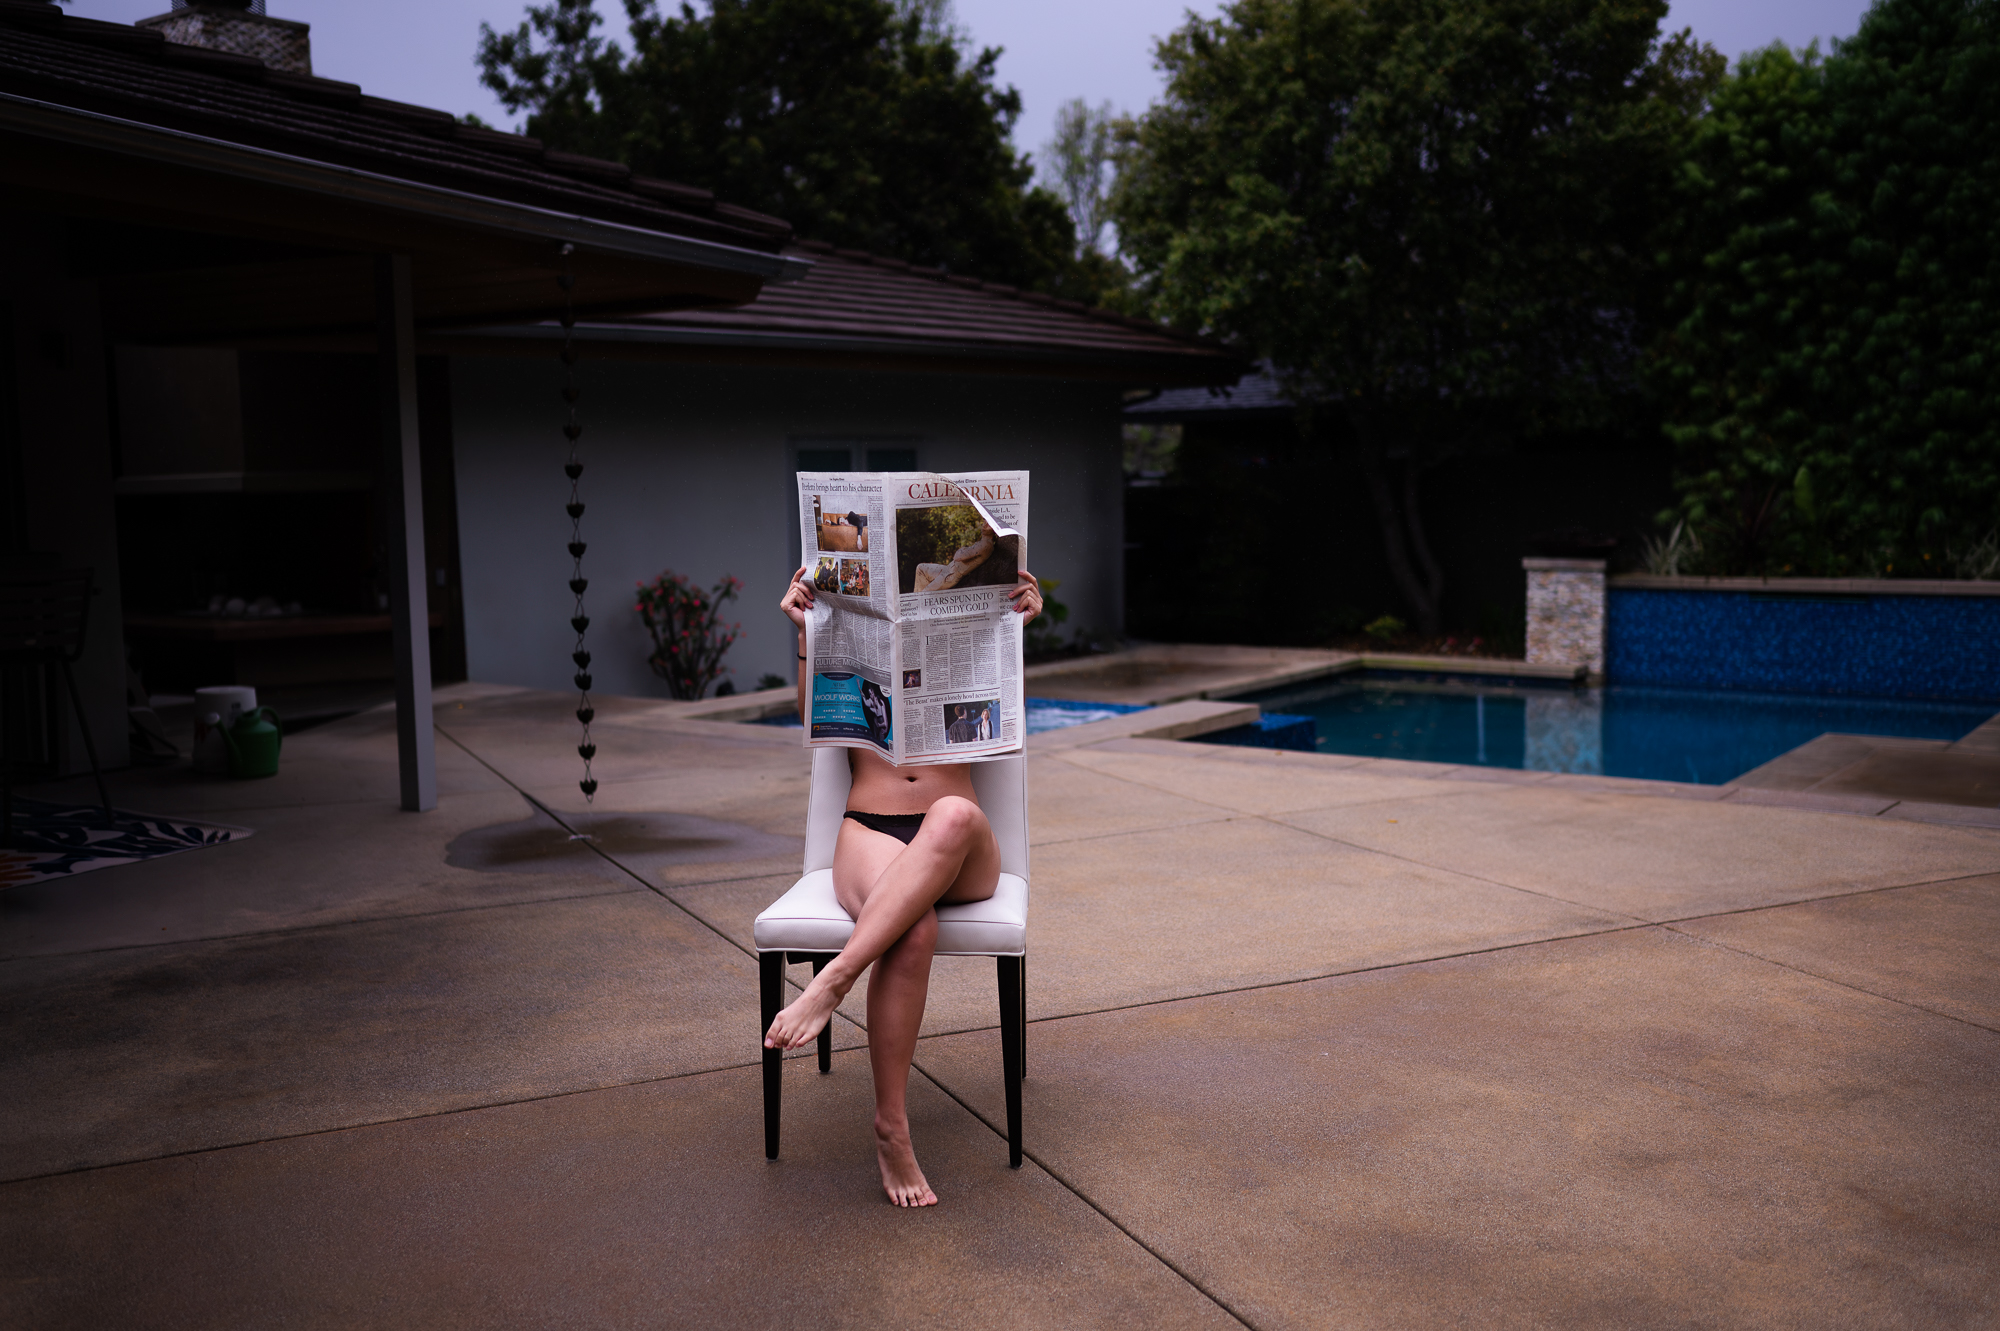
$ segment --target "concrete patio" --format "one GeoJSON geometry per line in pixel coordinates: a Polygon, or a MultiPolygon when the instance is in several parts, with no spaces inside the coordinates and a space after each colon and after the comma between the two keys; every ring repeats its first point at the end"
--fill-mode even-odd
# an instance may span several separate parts
{"type": "MultiPolygon", "coordinates": [[[[115,776],[119,804],[252,826],[252,839],[1,894],[0,1323],[17,1327],[510,1326],[1388,1327],[1483,1326],[1969,1327],[2000,1324],[2000,822],[1909,777],[1911,806],[1816,784],[1858,758],[1840,754],[1759,787],[1695,787],[1201,746],[1106,722],[1031,741],[1034,859],[1024,1168],[1007,1170],[992,963],[941,959],[911,1092],[917,1149],[943,1204],[914,1214],[883,1204],[872,1165],[861,992],[844,1004],[832,1076],[789,1060],[782,1159],[762,1158],[752,916],[790,884],[800,855],[806,772],[795,731],[706,719],[670,703],[602,701],[595,807],[582,803],[566,698],[462,685],[438,695],[440,808],[398,813],[393,717],[379,709],[293,737],[278,778],[235,784],[172,769],[115,776]]],[[[1176,717],[1222,716],[1228,704],[1184,701],[1176,717]]]]}

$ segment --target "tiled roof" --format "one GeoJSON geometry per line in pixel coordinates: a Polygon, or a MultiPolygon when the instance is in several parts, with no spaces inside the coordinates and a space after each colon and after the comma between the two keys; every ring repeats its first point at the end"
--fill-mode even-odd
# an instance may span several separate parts
{"type": "Polygon", "coordinates": [[[803,241],[787,250],[814,263],[810,275],[799,283],[766,287],[753,303],[735,308],[692,310],[591,321],[578,332],[587,337],[782,349],[1018,363],[1024,368],[1097,365],[1132,372],[1132,382],[1227,383],[1243,371],[1244,361],[1213,340],[1073,302],[856,251],[803,241]]]}
{"type": "Polygon", "coordinates": [[[168,42],[157,31],[72,17],[39,0],[0,0],[0,92],[445,189],[656,231],[765,251],[779,249],[791,232],[784,221],[716,201],[707,190],[634,176],[625,165],[549,150],[533,138],[463,125],[444,112],[366,96],[353,84],[275,70],[250,57],[168,42]]]}
{"type": "Polygon", "coordinates": [[[1293,407],[1264,363],[1260,365],[1231,387],[1203,387],[1167,389],[1151,399],[1126,407],[1124,415],[1138,422],[1152,421],[1164,423],[1198,417],[1289,412],[1293,407]]]}

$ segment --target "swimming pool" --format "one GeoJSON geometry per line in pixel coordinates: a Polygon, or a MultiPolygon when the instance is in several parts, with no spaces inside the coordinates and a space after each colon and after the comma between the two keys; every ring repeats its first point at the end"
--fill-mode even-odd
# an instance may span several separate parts
{"type": "Polygon", "coordinates": [[[1292,686],[1242,696],[1267,711],[1309,715],[1317,726],[1316,751],[1475,765],[1722,784],[1826,732],[1956,740],[1994,715],[1995,705],[1920,702],[1614,686],[1596,689],[1484,688],[1472,685],[1349,680],[1292,686]]]}
{"type": "MultiPolygon", "coordinates": [[[[1101,720],[1146,709],[1141,706],[1110,703],[1082,702],[1050,699],[1028,698],[1026,702],[1027,731],[1030,735],[1101,720]]],[[[762,724],[799,728],[800,724],[796,712],[763,719],[762,724]]]]}

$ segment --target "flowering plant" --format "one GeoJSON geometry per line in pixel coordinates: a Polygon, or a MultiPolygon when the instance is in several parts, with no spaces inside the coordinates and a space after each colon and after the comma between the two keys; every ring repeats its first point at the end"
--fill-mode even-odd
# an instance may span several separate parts
{"type": "Polygon", "coordinates": [[[730,669],[720,664],[722,656],[741,635],[741,623],[721,624],[719,618],[721,603],[736,598],[743,584],[736,577],[726,575],[708,592],[693,585],[687,577],[666,570],[651,583],[640,581],[636,607],[655,645],[647,661],[655,673],[666,682],[674,699],[699,700],[712,682],[730,669]]]}

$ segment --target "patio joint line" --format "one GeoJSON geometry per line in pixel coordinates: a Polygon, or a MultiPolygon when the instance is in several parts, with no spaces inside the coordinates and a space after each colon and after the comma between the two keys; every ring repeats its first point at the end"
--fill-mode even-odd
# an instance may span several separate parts
{"type": "Polygon", "coordinates": [[[1722,918],[1759,912],[1780,910],[1795,906],[1842,900],[1860,896],[1944,885],[2000,876],[2000,870],[1980,870],[1967,873],[1950,875],[1944,877],[1822,893],[1818,895],[1756,905],[1704,912],[1700,914],[1660,918],[1653,923],[1666,927],[1712,918],[1722,918]]]}
{"type": "Polygon", "coordinates": [[[1766,956],[1732,944],[1709,938],[1677,928],[1672,924],[1662,924],[1661,928],[1695,942],[1714,947],[1815,980],[1896,1005],[1935,1016],[2000,1036],[2000,1029],[1952,1013],[1940,1011],[1915,1002],[1876,991],[1790,963],[1766,956]]]}
{"type": "Polygon", "coordinates": [[[715,886],[763,878],[792,877],[792,870],[782,870],[775,873],[746,873],[714,878],[705,878],[697,881],[679,882],[671,885],[665,890],[672,891],[715,886]]]}
{"type": "MultiPolygon", "coordinates": [[[[1267,814],[1241,810],[1194,795],[1189,795],[1123,774],[1069,761],[1067,752],[1051,755],[1084,772],[1129,784],[1141,789],[1217,809],[1232,817],[1267,818],[1267,814]]],[[[1481,793],[1476,787],[1461,791],[1445,790],[1436,793],[1402,797],[1422,799],[1443,798],[1481,793]]],[[[1362,800],[1361,804],[1381,803],[1397,797],[1386,797],[1382,800],[1362,800]]],[[[1320,809],[1307,808],[1289,811],[1295,813],[1316,812],[1320,809]]],[[[1441,779],[1435,777],[1410,778],[1431,781],[1441,779]]],[[[1321,807],[1354,807],[1348,805],[1320,806],[1321,807]]],[[[1111,833],[1105,835],[1124,835],[1128,833],[1111,833]]],[[[1337,769],[1344,772],[1352,769],[1337,769]]]]}
{"type": "Polygon", "coordinates": [[[399,914],[372,915],[346,920],[325,921],[286,925],[274,928],[160,941],[123,944],[65,952],[32,953],[0,957],[0,965],[51,958],[90,956],[151,948],[210,943],[337,929],[354,926],[436,918],[453,915],[574,901],[596,900],[608,896],[635,895],[635,889],[628,886],[593,892],[501,902],[479,903],[399,914]]]}
{"type": "MultiPolygon", "coordinates": [[[[1037,1154],[1023,1145],[1022,1155],[1063,1188],[1068,1191],[1148,1254],[1243,1326],[1257,1331],[1254,1323],[1174,1261],[1143,1239],[1037,1154]]],[[[1007,1133],[928,1070],[922,1067],[913,1058],[912,1067],[934,1086],[992,1132],[1002,1142],[1007,1141],[1007,1133]]]]}
{"type": "Polygon", "coordinates": [[[1550,893],[1520,886],[1467,871],[1427,862],[1405,854],[1364,845],[1341,837],[1281,821],[1282,815],[1253,815],[1261,821],[1367,853],[1378,854],[1401,862],[1550,901],[1601,914],[1648,924],[1659,923],[1627,911],[1617,910],[1573,900],[1550,893]]]}
{"type": "MultiPolygon", "coordinates": [[[[1072,763],[1078,770],[1130,784],[1142,789],[1224,810],[1232,817],[1259,818],[1269,820],[1287,815],[1323,812],[1332,809],[1361,808],[1404,800],[1424,800],[1466,797],[1490,792],[1493,787],[1540,783],[1516,783],[1481,781],[1458,782],[1465,788],[1379,797],[1339,804],[1310,806],[1288,810],[1258,812],[1239,810],[1118,773],[1072,763]]],[[[1436,782],[1451,780],[1444,776],[1405,777],[1401,779],[1436,782]]],[[[1392,774],[1377,779],[1399,779],[1392,774]]],[[[1354,769],[1336,769],[1343,775],[1354,769]]]]}
{"type": "MultiPolygon", "coordinates": [[[[1028,1019],[1027,1025],[1042,1024],[1214,997],[1262,991],[1482,955],[1667,926],[1651,921],[1640,921],[1605,928],[1568,933],[1410,959],[1366,965],[1258,983],[1207,990],[1028,1019]]],[[[999,1029],[997,1024],[920,1036],[919,1048],[923,1041],[999,1029]]]]}
{"type": "MultiPolygon", "coordinates": [[[[629,1080],[420,1112],[379,1119],[168,1151],[154,1155],[109,1161],[8,1178],[0,1178],[0,1188],[110,1169],[116,1169],[347,1132],[358,1132],[439,1118],[659,1084],[695,1077],[761,1067],[761,1060],[720,1065],[629,1080]]],[[[789,1057],[809,1061],[815,1056],[811,1045],[789,1057]]],[[[853,1052],[866,1046],[851,1046],[835,1053],[853,1052]]]]}
{"type": "Polygon", "coordinates": [[[1030,851],[1049,847],[1077,845],[1114,838],[1203,827],[1234,820],[1246,815],[1225,813],[1220,816],[1202,818],[1143,827],[1125,828],[1111,831],[1043,841],[1030,841],[1030,851]]]}
{"type": "Polygon", "coordinates": [[[2000,870],[1990,869],[1910,882],[1826,892],[1819,895],[1720,910],[1703,911],[1699,914],[1650,918],[1577,901],[1475,874],[1350,841],[1343,838],[1278,821],[1278,825],[1355,849],[1380,854],[1412,864],[1548,900],[1664,927],[1695,920],[1783,908],[1788,906],[1967,880],[1995,875],[2000,870]]]}

